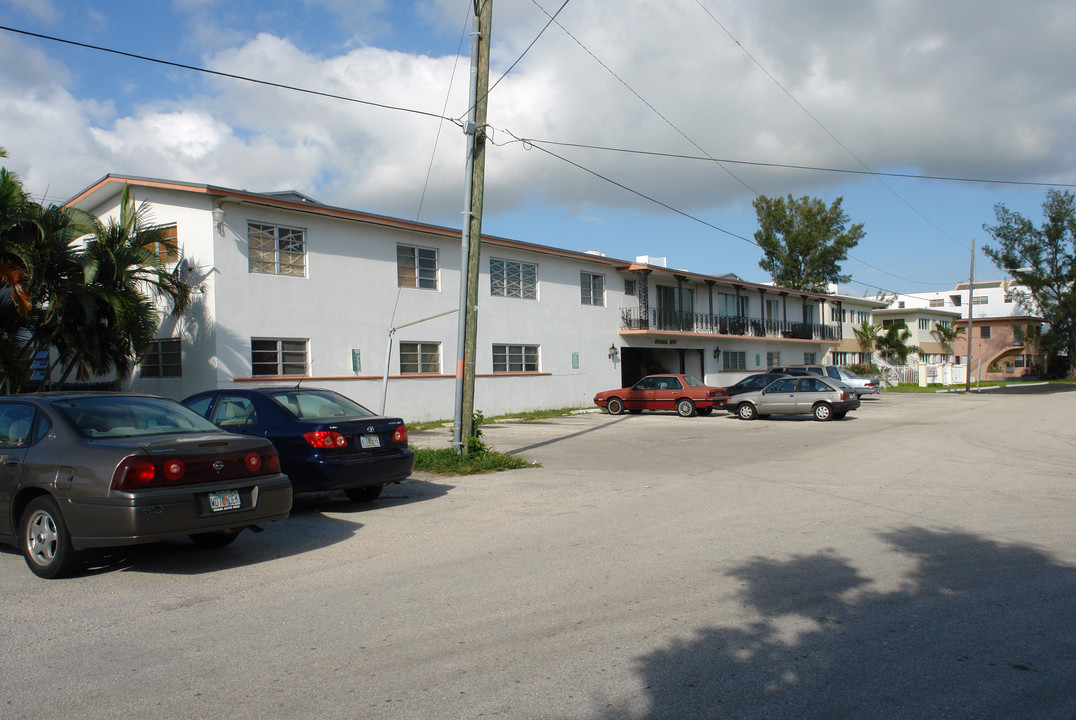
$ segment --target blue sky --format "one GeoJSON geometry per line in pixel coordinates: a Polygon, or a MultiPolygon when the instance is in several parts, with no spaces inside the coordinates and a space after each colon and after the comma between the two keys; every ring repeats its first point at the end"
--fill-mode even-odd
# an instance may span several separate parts
{"type": "MultiPolygon", "coordinates": [[[[1053,2],[833,0],[818,4],[792,0],[571,0],[543,33],[562,0],[495,0],[491,75],[495,79],[524,57],[490,94],[489,121],[494,133],[487,166],[485,233],[630,259],[638,255],[665,256],[672,267],[766,281],[752,237],[758,226],[751,203],[756,194],[841,198],[851,221],[864,223],[866,235],[843,267],[855,279],[841,291],[853,295],[944,290],[968,278],[972,238],[981,251],[998,201],[1039,221],[1046,187],[865,176],[743,164],[759,163],[1058,184],[1076,184],[1076,6],[1067,0],[1053,2]],[[721,159],[728,164],[521,142],[520,138],[721,159]],[[592,171],[585,171],[542,151],[542,147],[592,171]]],[[[59,203],[110,171],[259,190],[296,189],[330,204],[458,227],[463,197],[463,136],[457,125],[426,116],[277,90],[0,30],[0,144],[32,193],[59,203]]],[[[0,26],[457,119],[465,113],[470,0],[253,2],[205,0],[87,3],[56,0],[0,0],[0,26]]],[[[979,251],[976,277],[1003,277],[979,251]]]]}

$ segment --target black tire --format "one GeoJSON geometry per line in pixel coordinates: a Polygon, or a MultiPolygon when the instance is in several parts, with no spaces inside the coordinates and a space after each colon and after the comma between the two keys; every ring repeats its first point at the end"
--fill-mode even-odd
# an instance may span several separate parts
{"type": "Polygon", "coordinates": [[[610,415],[619,415],[624,413],[625,409],[624,402],[619,398],[616,397],[608,399],[606,407],[607,410],[610,415]]]}
{"type": "Polygon", "coordinates": [[[344,491],[347,497],[354,502],[370,502],[378,498],[382,491],[382,485],[374,485],[355,488],[351,488],[344,491]]]}
{"type": "Polygon", "coordinates": [[[196,545],[203,548],[218,548],[226,546],[235,541],[239,534],[239,530],[233,531],[218,531],[194,534],[190,535],[189,539],[196,545]]]}
{"type": "Polygon", "coordinates": [[[78,554],[71,545],[70,534],[57,504],[51,496],[39,496],[29,502],[21,517],[20,526],[20,544],[28,567],[39,577],[50,579],[64,577],[74,569],[78,561],[78,554]]]}
{"type": "Polygon", "coordinates": [[[736,413],[740,419],[750,421],[758,417],[758,412],[754,405],[749,402],[743,402],[738,405],[736,413]]]}
{"type": "Polygon", "coordinates": [[[713,411],[712,407],[708,408],[697,408],[696,412],[702,416],[707,416],[711,415],[713,411]]]}
{"type": "Polygon", "coordinates": [[[678,414],[682,417],[692,417],[696,415],[696,410],[694,402],[686,397],[677,401],[676,408],[678,414]]]}
{"type": "Polygon", "coordinates": [[[812,413],[815,420],[824,422],[833,419],[834,413],[832,406],[831,407],[828,403],[820,402],[813,407],[812,413]]]}

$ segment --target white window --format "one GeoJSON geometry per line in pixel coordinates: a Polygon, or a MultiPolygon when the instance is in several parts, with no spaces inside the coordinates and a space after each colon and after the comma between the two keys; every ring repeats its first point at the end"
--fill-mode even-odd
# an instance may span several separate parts
{"type": "Polygon", "coordinates": [[[581,294],[581,301],[583,305],[605,306],[604,283],[604,275],[581,272],[580,276],[581,294]]]}
{"type": "Polygon", "coordinates": [[[407,245],[397,245],[398,287],[429,289],[438,289],[438,250],[431,248],[423,248],[407,245]]]}
{"type": "Polygon", "coordinates": [[[528,299],[537,299],[537,265],[497,259],[490,259],[490,266],[491,296],[528,299]]]}
{"type": "Polygon", "coordinates": [[[307,376],[308,361],[308,339],[283,339],[251,338],[252,376],[307,376]]]}
{"type": "Polygon", "coordinates": [[[301,229],[282,227],[258,223],[248,223],[249,267],[250,272],[305,277],[305,231],[301,229]]]}
{"type": "Polygon", "coordinates": [[[772,299],[766,299],[766,320],[775,321],[780,319],[780,305],[778,300],[772,299]]]}
{"type": "Polygon", "coordinates": [[[500,345],[494,344],[493,349],[493,369],[494,373],[518,372],[539,372],[539,345],[500,345]]]}
{"type": "Polygon", "coordinates": [[[816,353],[812,352],[804,352],[804,357],[803,364],[817,364],[817,357],[816,353]]]}
{"type": "Polygon", "coordinates": [[[441,344],[437,342],[400,342],[400,374],[413,374],[422,373],[441,374],[441,344]]]}
{"type": "Polygon", "coordinates": [[[624,294],[628,296],[636,296],[636,280],[632,279],[624,279],[624,294]]]}
{"type": "Polygon", "coordinates": [[[987,295],[982,295],[978,296],[972,296],[972,305],[983,305],[988,304],[989,300],[987,295]]]}
{"type": "Polygon", "coordinates": [[[746,370],[746,351],[727,351],[722,353],[723,370],[727,371],[742,370],[746,370]]]}
{"type": "Polygon", "coordinates": [[[930,330],[932,326],[930,318],[919,318],[918,323],[920,330],[930,330]]]}
{"type": "Polygon", "coordinates": [[[182,364],[181,341],[177,339],[163,339],[152,341],[141,363],[141,378],[182,377],[182,364]]]}

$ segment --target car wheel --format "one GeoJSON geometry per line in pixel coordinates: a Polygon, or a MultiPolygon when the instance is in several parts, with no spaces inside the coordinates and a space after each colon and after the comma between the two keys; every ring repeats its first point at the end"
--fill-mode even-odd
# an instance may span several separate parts
{"type": "Polygon", "coordinates": [[[354,502],[369,502],[375,500],[382,492],[382,485],[373,485],[369,486],[348,489],[344,491],[347,497],[354,502]]]}
{"type": "Polygon", "coordinates": [[[607,402],[606,409],[610,415],[618,415],[623,414],[625,407],[623,401],[619,398],[609,398],[607,402]]]}
{"type": "Polygon", "coordinates": [[[696,409],[693,401],[689,399],[685,398],[678,401],[676,407],[678,414],[682,417],[691,417],[696,415],[696,409]]]}
{"type": "Polygon", "coordinates": [[[218,531],[194,534],[190,535],[189,539],[196,545],[203,548],[216,548],[223,547],[235,541],[239,534],[240,530],[232,531],[218,531]]]}
{"type": "Polygon", "coordinates": [[[740,419],[749,421],[754,420],[757,416],[757,411],[754,405],[748,402],[743,402],[737,408],[737,414],[740,419]]]}
{"type": "Polygon", "coordinates": [[[697,408],[696,411],[698,415],[704,416],[708,416],[712,414],[714,408],[697,408]]]}
{"type": "Polygon", "coordinates": [[[78,559],[78,555],[71,545],[70,535],[58,506],[51,496],[40,496],[30,501],[22,516],[20,537],[25,560],[31,571],[43,578],[51,579],[65,576],[73,569],[78,559]]]}
{"type": "Polygon", "coordinates": [[[813,415],[816,420],[821,421],[827,421],[832,419],[834,415],[832,407],[826,403],[817,403],[813,409],[813,415]]]}

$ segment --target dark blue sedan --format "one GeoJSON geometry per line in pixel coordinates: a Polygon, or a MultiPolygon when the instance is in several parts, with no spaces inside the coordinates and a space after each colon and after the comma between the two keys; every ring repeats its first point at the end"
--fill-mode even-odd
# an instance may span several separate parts
{"type": "Polygon", "coordinates": [[[245,389],[220,389],[198,393],[183,400],[184,404],[226,431],[268,438],[278,450],[282,472],[289,476],[295,493],[342,490],[353,501],[371,501],[379,496],[384,485],[402,480],[411,474],[415,455],[408,445],[407,429],[402,419],[380,416],[346,397],[330,390],[292,387],[261,387],[245,389]]]}

